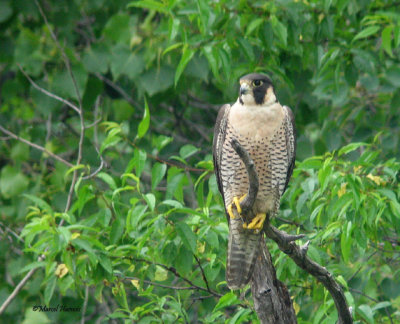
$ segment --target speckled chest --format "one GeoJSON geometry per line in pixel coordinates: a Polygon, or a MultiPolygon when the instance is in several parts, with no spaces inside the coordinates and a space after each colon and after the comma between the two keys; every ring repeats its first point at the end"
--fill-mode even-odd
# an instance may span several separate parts
{"type": "Polygon", "coordinates": [[[259,178],[260,186],[257,198],[261,200],[266,199],[274,194],[277,188],[282,192],[286,177],[288,163],[287,148],[285,133],[285,113],[282,107],[278,104],[268,108],[258,107],[246,107],[236,104],[232,106],[227,126],[225,139],[223,144],[221,164],[221,176],[224,189],[224,198],[226,204],[230,204],[234,196],[241,196],[247,192],[249,184],[247,174],[243,163],[231,146],[231,139],[236,138],[248,152],[254,161],[259,178]]]}

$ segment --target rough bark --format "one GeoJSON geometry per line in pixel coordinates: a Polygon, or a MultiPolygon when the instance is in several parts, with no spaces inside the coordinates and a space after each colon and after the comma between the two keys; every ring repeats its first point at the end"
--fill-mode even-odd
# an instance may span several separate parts
{"type": "Polygon", "coordinates": [[[292,303],[287,287],[277,279],[275,269],[272,263],[271,256],[263,239],[260,243],[260,253],[255,266],[251,284],[252,295],[254,302],[254,306],[261,323],[264,324],[281,324],[279,323],[292,324],[297,323],[296,315],[292,303]]]}

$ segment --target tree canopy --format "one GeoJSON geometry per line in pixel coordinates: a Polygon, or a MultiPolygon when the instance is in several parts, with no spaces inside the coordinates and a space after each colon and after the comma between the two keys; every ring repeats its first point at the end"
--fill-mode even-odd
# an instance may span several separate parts
{"type": "MultiPolygon", "coordinates": [[[[249,291],[229,291],[225,281],[225,269],[228,225],[213,171],[211,150],[213,127],[220,105],[237,100],[238,78],[249,72],[266,72],[272,79],[280,102],[293,108],[298,135],[296,168],[273,225],[291,234],[305,234],[310,243],[308,255],[331,272],[342,287],[357,323],[395,323],[400,321],[400,191],[399,187],[400,61],[400,2],[392,0],[305,0],[297,1],[199,0],[43,1],[1,0],[0,5],[0,247],[1,270],[0,305],[4,303],[21,281],[27,278],[0,316],[3,322],[42,323],[106,323],[258,323],[249,291]]],[[[299,323],[335,323],[337,315],[332,298],[321,284],[303,271],[272,242],[267,242],[279,279],[288,286],[299,323]]]]}

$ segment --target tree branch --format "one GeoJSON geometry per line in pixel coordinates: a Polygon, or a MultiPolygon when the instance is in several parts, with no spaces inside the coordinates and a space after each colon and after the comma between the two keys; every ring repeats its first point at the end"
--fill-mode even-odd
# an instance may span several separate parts
{"type": "Polygon", "coordinates": [[[49,97],[54,99],[68,106],[78,113],[79,115],[79,108],[75,105],[69,101],[58,96],[37,85],[23,69],[20,64],[17,63],[17,65],[22,73],[32,85],[35,88],[39,91],[43,93],[49,97]]]}
{"type": "MultiPolygon", "coordinates": [[[[267,220],[264,225],[264,231],[267,236],[276,242],[280,249],[291,258],[298,266],[312,275],[323,284],[330,293],[334,301],[338,312],[339,319],[338,324],[349,324],[353,322],[342,288],[334,279],[331,273],[308,257],[307,252],[309,242],[300,247],[294,241],[305,236],[303,235],[290,235],[273,227],[267,220]]],[[[253,276],[252,287],[253,296],[257,313],[262,323],[290,323],[287,321],[277,321],[276,317],[272,322],[270,318],[271,308],[276,309],[276,301],[272,293],[276,285],[270,284],[269,289],[262,280],[263,273],[275,272],[272,262],[268,262],[268,257],[265,252],[264,242],[262,242],[261,249],[262,253],[258,259],[253,276]],[[268,269],[269,263],[273,268],[268,269]]],[[[233,140],[231,144],[242,160],[246,167],[249,179],[249,189],[247,197],[241,204],[242,210],[251,211],[258,191],[258,180],[254,164],[249,155],[237,140],[233,140]]],[[[286,301],[285,294],[281,295],[276,293],[282,304],[286,304],[286,309],[293,309],[290,302],[286,301]]],[[[282,285],[281,290],[287,288],[282,285]]]]}
{"type": "Polygon", "coordinates": [[[0,125],[0,131],[19,141],[39,150],[47,154],[51,157],[61,162],[69,167],[73,167],[74,165],[55,154],[51,152],[45,148],[37,144],[31,142],[17,135],[6,129],[0,125]]]}
{"type": "Polygon", "coordinates": [[[259,187],[259,181],[257,173],[255,167],[255,165],[249,154],[241,145],[236,139],[233,139],[231,143],[232,146],[243,162],[246,168],[249,180],[250,187],[249,185],[248,193],[245,198],[240,205],[242,209],[244,215],[248,215],[251,211],[256,199],[259,187]]]}

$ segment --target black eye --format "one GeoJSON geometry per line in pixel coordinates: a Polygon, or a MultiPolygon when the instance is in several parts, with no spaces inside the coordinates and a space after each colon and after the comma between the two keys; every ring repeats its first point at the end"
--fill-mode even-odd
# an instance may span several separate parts
{"type": "Polygon", "coordinates": [[[254,80],[253,83],[254,86],[258,87],[262,85],[263,83],[263,81],[261,80],[254,80]]]}

